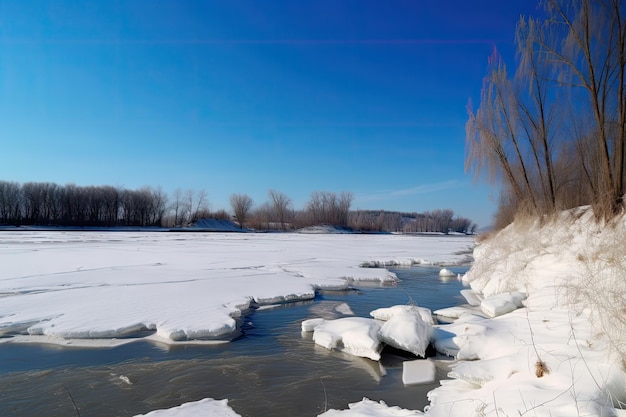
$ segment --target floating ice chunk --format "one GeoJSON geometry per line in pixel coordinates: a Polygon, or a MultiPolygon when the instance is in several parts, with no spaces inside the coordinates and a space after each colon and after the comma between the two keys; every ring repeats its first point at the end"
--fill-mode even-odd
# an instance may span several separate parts
{"type": "Polygon", "coordinates": [[[456,275],[456,274],[448,269],[444,268],[442,268],[439,273],[439,276],[444,277],[455,277],[456,275]]]}
{"type": "Polygon", "coordinates": [[[481,303],[484,298],[482,294],[478,291],[473,290],[469,289],[464,289],[460,291],[460,292],[467,302],[469,304],[472,306],[480,306],[481,303]]]}
{"type": "Polygon", "coordinates": [[[228,405],[228,399],[218,400],[207,398],[202,400],[194,402],[189,402],[173,408],[153,411],[146,414],[137,415],[134,417],[207,417],[211,416],[234,417],[242,417],[233,411],[228,405]]]}
{"type": "Polygon", "coordinates": [[[403,361],[403,368],[402,381],[406,385],[430,383],[436,380],[436,369],[434,363],[428,359],[423,360],[403,361]]]}
{"type": "Polygon", "coordinates": [[[334,349],[357,356],[363,357],[378,361],[380,358],[380,352],[382,348],[378,335],[380,324],[373,319],[354,317],[348,317],[324,322],[314,328],[313,339],[315,343],[328,349],[334,349]]]}
{"type": "Polygon", "coordinates": [[[133,384],[128,377],[124,375],[120,375],[119,378],[121,381],[128,385],[132,385],[133,384]]]}
{"type": "Polygon", "coordinates": [[[432,325],[425,322],[421,317],[419,312],[415,309],[396,309],[390,319],[383,324],[378,333],[380,340],[385,343],[391,346],[414,354],[418,356],[425,357],[425,351],[428,346],[432,332],[432,325]]]}
{"type": "Polygon", "coordinates": [[[360,402],[348,404],[349,410],[337,410],[331,409],[318,416],[321,417],[396,417],[419,416],[425,415],[420,411],[404,409],[396,406],[389,406],[383,401],[377,402],[364,398],[360,402]]]}
{"type": "Polygon", "coordinates": [[[301,324],[301,328],[303,332],[311,332],[315,330],[315,328],[322,324],[322,323],[326,322],[326,319],[320,318],[314,318],[316,319],[312,319],[304,320],[301,324]]]}
{"type": "Polygon", "coordinates": [[[312,304],[308,309],[309,315],[316,317],[323,318],[329,320],[341,318],[347,316],[353,316],[354,314],[350,307],[347,303],[332,301],[320,300],[312,304]]]}
{"type": "Polygon", "coordinates": [[[431,310],[427,308],[413,305],[397,305],[391,307],[385,308],[381,308],[371,311],[370,314],[373,318],[383,321],[387,321],[392,318],[395,313],[400,313],[408,311],[413,312],[417,312],[423,321],[429,324],[435,324],[432,314],[431,310]]]}
{"type": "Polygon", "coordinates": [[[491,317],[494,317],[511,312],[522,306],[522,300],[526,298],[524,294],[517,292],[513,293],[506,293],[494,295],[483,299],[480,305],[481,310],[487,315],[491,317]]]}
{"type": "Polygon", "coordinates": [[[344,315],[354,315],[354,313],[350,307],[347,303],[342,303],[338,305],[335,308],[336,311],[344,315]]]}

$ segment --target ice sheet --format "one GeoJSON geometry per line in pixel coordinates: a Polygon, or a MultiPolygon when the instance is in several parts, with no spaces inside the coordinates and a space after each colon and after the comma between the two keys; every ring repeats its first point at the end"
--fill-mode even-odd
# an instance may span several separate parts
{"type": "MultiPolygon", "coordinates": [[[[47,341],[74,339],[101,339],[135,337],[151,333],[165,342],[213,339],[228,339],[236,335],[239,316],[248,309],[259,306],[312,298],[318,288],[345,288],[355,281],[389,282],[396,280],[395,275],[384,269],[358,267],[362,264],[412,263],[424,259],[435,263],[460,261],[462,257],[455,254],[473,245],[472,237],[430,237],[371,235],[332,235],[120,232],[65,232],[31,231],[26,232],[0,232],[0,334],[5,342],[17,335],[45,336],[47,341]]],[[[344,305],[340,311],[349,314],[344,305]]]]}

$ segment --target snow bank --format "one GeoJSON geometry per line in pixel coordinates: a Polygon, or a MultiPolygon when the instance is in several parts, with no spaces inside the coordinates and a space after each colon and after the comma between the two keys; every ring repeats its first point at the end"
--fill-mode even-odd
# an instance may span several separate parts
{"type": "Polygon", "coordinates": [[[484,298],[482,294],[482,293],[479,292],[474,290],[468,289],[464,289],[460,291],[460,292],[467,302],[469,304],[472,306],[480,306],[481,303],[484,298]]]}
{"type": "Polygon", "coordinates": [[[207,218],[203,219],[197,219],[194,223],[189,229],[200,229],[204,231],[221,232],[241,232],[249,229],[243,229],[238,226],[233,222],[229,220],[225,220],[212,218],[207,218]]]}
{"type": "Polygon", "coordinates": [[[186,403],[170,409],[153,411],[146,414],[138,415],[134,417],[212,417],[216,416],[227,417],[242,417],[233,411],[228,405],[228,400],[216,400],[208,398],[199,401],[186,403]]]}
{"type": "MultiPolygon", "coordinates": [[[[434,347],[442,353],[454,356],[461,361],[450,371],[451,380],[441,381],[441,386],[428,394],[431,404],[425,413],[430,416],[465,416],[473,413],[486,416],[530,414],[534,416],[574,415],[595,416],[616,415],[614,405],[626,398],[626,378],[622,370],[623,357],[611,349],[611,339],[594,317],[593,300],[608,297],[601,286],[593,285],[595,275],[587,271],[598,271],[598,262],[612,251],[603,241],[622,247],[626,243],[624,218],[611,225],[599,225],[594,222],[591,213],[583,209],[564,213],[559,218],[540,227],[536,224],[512,225],[481,243],[474,251],[475,263],[466,275],[474,292],[465,294],[466,298],[490,318],[464,313],[462,307],[434,312],[460,316],[454,323],[438,326],[433,335],[434,347]],[[571,288],[586,288],[591,293],[584,305],[574,303],[571,288]]],[[[608,276],[602,272],[602,282],[623,282],[624,273],[608,276]]],[[[620,315],[603,319],[620,322],[620,315]]],[[[612,334],[625,333],[617,328],[612,334]]],[[[615,259],[624,259],[622,251],[615,259]]]]}
{"type": "Polygon", "coordinates": [[[314,225],[316,226],[311,226],[303,228],[297,230],[296,233],[309,234],[350,234],[355,233],[354,231],[349,229],[335,226],[327,225],[314,225]]]}
{"type": "MultiPolygon", "coordinates": [[[[357,280],[391,284],[398,279],[386,269],[359,268],[361,263],[404,263],[419,258],[433,262],[454,263],[463,258],[453,254],[467,250],[473,243],[471,238],[448,238],[378,235],[334,235],[194,233],[29,231],[25,232],[0,232],[0,342],[23,340],[27,337],[64,344],[71,340],[82,340],[120,338],[139,340],[147,334],[168,343],[202,340],[228,340],[237,334],[239,317],[244,313],[259,306],[313,298],[317,289],[346,288],[357,280]]],[[[343,313],[350,313],[343,305],[343,313]]]]}
{"type": "Polygon", "coordinates": [[[494,317],[511,312],[522,306],[522,301],[526,299],[525,295],[519,292],[515,292],[513,293],[506,293],[494,295],[483,299],[480,303],[480,308],[484,313],[490,317],[494,317]]]}
{"type": "MultiPolygon", "coordinates": [[[[471,415],[492,417],[520,415],[545,416],[609,416],[626,415],[626,411],[613,408],[626,403],[626,375],[623,370],[626,353],[626,322],[624,318],[626,286],[626,217],[620,217],[609,224],[597,224],[587,207],[562,213],[557,219],[538,224],[514,224],[485,240],[474,251],[475,263],[464,278],[472,285],[472,291],[463,294],[471,305],[438,310],[434,314],[458,318],[452,324],[435,326],[431,341],[437,350],[458,360],[449,373],[450,380],[440,381],[441,386],[428,393],[430,404],[425,410],[425,415],[435,417],[463,417],[471,415]]],[[[385,415],[380,405],[363,400],[359,405],[367,410],[362,415],[385,415]]]]}

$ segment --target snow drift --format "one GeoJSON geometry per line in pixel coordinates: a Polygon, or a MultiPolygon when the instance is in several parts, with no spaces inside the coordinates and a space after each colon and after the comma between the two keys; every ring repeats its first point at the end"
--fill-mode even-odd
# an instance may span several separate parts
{"type": "Polygon", "coordinates": [[[599,416],[616,415],[615,407],[626,399],[626,380],[623,370],[623,353],[613,339],[626,337],[623,315],[615,315],[614,306],[626,307],[623,295],[626,291],[623,249],[626,245],[626,223],[623,216],[608,224],[596,224],[590,209],[582,208],[559,214],[559,218],[541,223],[513,224],[478,245],[474,251],[475,263],[465,277],[475,292],[466,294],[480,309],[480,315],[468,311],[453,323],[440,326],[433,335],[436,349],[460,360],[450,373],[451,378],[429,394],[431,404],[426,414],[433,416],[467,416],[469,410],[484,416],[531,414],[537,416],[572,415],[599,416]],[[614,302],[612,309],[604,308],[602,300],[608,298],[614,302]]]}

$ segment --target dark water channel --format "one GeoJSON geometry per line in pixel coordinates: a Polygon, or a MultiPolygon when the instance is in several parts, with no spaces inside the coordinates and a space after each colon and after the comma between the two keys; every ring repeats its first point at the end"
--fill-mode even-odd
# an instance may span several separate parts
{"type": "MultiPolygon", "coordinates": [[[[363,286],[348,292],[324,292],[313,301],[292,304],[275,308],[258,310],[244,319],[242,336],[230,343],[198,346],[191,345],[170,347],[141,341],[113,348],[84,349],[35,345],[0,344],[0,416],[34,417],[38,416],[61,417],[77,415],[73,401],[79,409],[81,417],[126,417],[209,397],[219,399],[228,398],[230,407],[243,416],[316,416],[328,408],[346,408],[348,403],[359,401],[364,397],[411,409],[422,409],[427,403],[426,394],[439,383],[405,387],[402,382],[402,361],[415,359],[386,349],[380,363],[324,349],[314,344],[309,334],[302,334],[299,327],[302,320],[315,317],[342,318],[346,303],[356,316],[369,317],[369,312],[376,308],[411,302],[435,310],[464,302],[459,293],[463,286],[455,278],[444,280],[438,276],[439,268],[417,267],[393,270],[401,280],[398,286],[390,287],[363,286]]],[[[465,273],[467,267],[452,268],[455,273],[465,273]]],[[[443,378],[446,372],[442,369],[438,375],[443,378]]]]}

